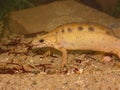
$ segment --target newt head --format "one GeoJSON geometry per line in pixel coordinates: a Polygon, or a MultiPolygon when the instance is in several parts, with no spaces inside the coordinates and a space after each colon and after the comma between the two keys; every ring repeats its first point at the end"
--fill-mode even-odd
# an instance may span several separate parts
{"type": "Polygon", "coordinates": [[[47,35],[40,36],[40,35],[34,38],[31,43],[34,49],[35,48],[48,47],[54,47],[56,42],[56,37],[54,35],[46,34],[47,35]]]}

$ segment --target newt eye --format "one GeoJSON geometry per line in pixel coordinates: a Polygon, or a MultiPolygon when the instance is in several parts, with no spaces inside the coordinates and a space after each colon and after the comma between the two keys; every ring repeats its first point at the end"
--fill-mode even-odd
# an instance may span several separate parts
{"type": "Polygon", "coordinates": [[[43,43],[44,41],[44,39],[40,39],[39,42],[43,43]]]}

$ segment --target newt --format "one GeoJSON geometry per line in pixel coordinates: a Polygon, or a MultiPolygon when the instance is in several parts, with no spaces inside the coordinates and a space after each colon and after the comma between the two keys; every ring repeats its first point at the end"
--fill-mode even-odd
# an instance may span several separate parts
{"type": "Polygon", "coordinates": [[[41,36],[39,35],[33,39],[32,43],[33,47],[38,48],[47,47],[51,47],[56,49],[62,52],[62,68],[67,65],[67,57],[68,55],[67,50],[87,50],[98,51],[102,52],[116,54],[120,59],[120,39],[116,37],[112,34],[111,29],[103,25],[95,23],[69,23],[67,24],[61,25],[57,27],[52,31],[46,34],[41,36]]]}

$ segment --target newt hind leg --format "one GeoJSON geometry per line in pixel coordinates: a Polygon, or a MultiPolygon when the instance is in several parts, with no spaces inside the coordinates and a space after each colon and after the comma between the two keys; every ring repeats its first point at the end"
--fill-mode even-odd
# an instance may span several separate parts
{"type": "Polygon", "coordinates": [[[120,50],[118,49],[117,49],[113,51],[113,54],[117,55],[120,60],[120,50]]]}

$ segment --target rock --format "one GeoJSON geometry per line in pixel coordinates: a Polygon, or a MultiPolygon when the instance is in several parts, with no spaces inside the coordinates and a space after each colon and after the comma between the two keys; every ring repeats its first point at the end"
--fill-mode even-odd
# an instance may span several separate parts
{"type": "Polygon", "coordinates": [[[115,8],[118,3],[118,0],[108,0],[110,1],[106,0],[76,0],[90,6],[98,9],[103,11],[107,11],[111,12],[113,9],[114,6],[115,8]],[[107,4],[106,5],[106,3],[107,3],[107,4]]]}
{"type": "Polygon", "coordinates": [[[42,31],[49,31],[53,29],[57,26],[65,23],[76,22],[93,22],[100,23],[106,25],[110,25],[112,23],[116,23],[120,22],[116,19],[102,12],[98,11],[97,10],[84,5],[77,2],[78,1],[70,0],[61,0],[63,1],[58,1],[44,5],[19,11],[13,12],[10,13],[9,24],[9,26],[10,30],[16,33],[23,34],[34,33],[42,31]]]}

